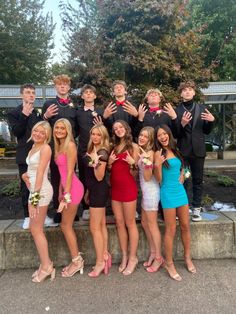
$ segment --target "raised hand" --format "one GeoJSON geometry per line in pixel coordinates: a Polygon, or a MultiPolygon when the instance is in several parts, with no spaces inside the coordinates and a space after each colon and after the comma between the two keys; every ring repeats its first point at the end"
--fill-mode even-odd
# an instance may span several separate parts
{"type": "Polygon", "coordinates": [[[128,101],[126,100],[123,106],[124,111],[135,117],[138,117],[138,112],[134,105],[133,105],[128,101]]]}
{"type": "Polygon", "coordinates": [[[105,109],[103,114],[103,118],[106,119],[108,118],[113,114],[117,112],[117,107],[115,103],[112,102],[111,101],[105,109]]]}
{"type": "Polygon", "coordinates": [[[185,111],[182,117],[181,122],[182,127],[184,127],[191,121],[192,117],[191,113],[187,111],[185,111]]]}
{"type": "Polygon", "coordinates": [[[97,152],[96,148],[94,145],[94,149],[92,153],[91,154],[87,153],[87,156],[89,156],[91,160],[89,163],[90,166],[95,168],[99,163],[100,159],[102,156],[103,155],[98,155],[97,152]]]}
{"type": "Polygon", "coordinates": [[[215,119],[213,115],[206,109],[205,108],[205,112],[201,113],[201,119],[204,120],[211,122],[213,122],[215,119]]]}
{"type": "Polygon", "coordinates": [[[45,118],[48,119],[52,117],[53,116],[57,115],[58,113],[58,106],[55,104],[51,104],[47,109],[44,115],[45,118]]]}
{"type": "Polygon", "coordinates": [[[103,124],[103,122],[101,116],[96,116],[95,118],[94,116],[93,123],[94,125],[103,124]]]}
{"type": "Polygon", "coordinates": [[[161,150],[157,150],[155,153],[154,158],[154,163],[156,167],[160,166],[161,165],[166,161],[166,156],[165,158],[162,154],[162,149],[159,149],[161,150]]]}
{"type": "Polygon", "coordinates": [[[110,155],[108,161],[108,165],[111,166],[117,159],[118,161],[118,158],[114,152],[114,150],[113,150],[110,155]]]}
{"type": "Polygon", "coordinates": [[[144,105],[146,104],[141,104],[138,109],[138,119],[139,121],[143,121],[146,113],[148,110],[148,108],[144,105]]]}
{"type": "Polygon", "coordinates": [[[23,106],[22,113],[26,116],[28,116],[32,113],[33,109],[33,103],[32,103],[27,102],[23,104],[23,106]]]}
{"type": "Polygon", "coordinates": [[[131,166],[135,164],[135,161],[129,153],[130,152],[126,151],[126,158],[123,158],[124,162],[125,160],[130,166],[131,164],[131,166]]]}
{"type": "Polygon", "coordinates": [[[171,119],[176,119],[177,117],[177,115],[171,104],[172,103],[166,103],[163,108],[163,112],[167,113],[171,119]]]}

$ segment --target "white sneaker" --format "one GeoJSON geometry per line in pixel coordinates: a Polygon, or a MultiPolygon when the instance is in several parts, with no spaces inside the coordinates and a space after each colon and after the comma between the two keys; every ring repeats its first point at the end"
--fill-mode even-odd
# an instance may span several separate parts
{"type": "Polygon", "coordinates": [[[44,222],[44,226],[47,227],[57,227],[58,225],[58,223],[55,223],[52,218],[51,218],[47,216],[46,217],[44,222]]]}
{"type": "Polygon", "coordinates": [[[90,218],[90,214],[89,210],[83,210],[82,217],[83,220],[89,220],[90,218]]]}
{"type": "Polygon", "coordinates": [[[30,219],[29,217],[25,217],[23,223],[22,228],[25,230],[29,229],[30,219]]]}
{"type": "Polygon", "coordinates": [[[202,220],[201,213],[201,207],[197,207],[199,208],[193,208],[192,221],[193,221],[197,222],[202,220]]]}

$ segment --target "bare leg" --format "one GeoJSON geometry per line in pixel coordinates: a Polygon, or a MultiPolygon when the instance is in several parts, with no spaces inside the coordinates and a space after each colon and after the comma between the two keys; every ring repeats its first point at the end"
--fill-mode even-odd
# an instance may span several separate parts
{"type": "Polygon", "coordinates": [[[103,228],[103,224],[105,213],[105,208],[91,208],[90,206],[90,230],[92,234],[96,253],[96,264],[93,271],[98,274],[103,270],[105,266],[104,255],[104,249],[105,251],[104,245],[103,228]]]}
{"type": "Polygon", "coordinates": [[[146,237],[148,242],[149,248],[149,252],[150,250],[148,261],[144,262],[143,266],[147,267],[151,266],[152,263],[154,259],[156,254],[154,242],[153,243],[152,237],[150,231],[148,227],[147,216],[146,212],[142,207],[142,216],[141,223],[143,228],[145,232],[146,237]]]}
{"type": "Polygon", "coordinates": [[[129,239],[129,257],[128,264],[124,272],[122,272],[126,275],[131,274],[134,270],[138,262],[137,255],[137,251],[139,236],[135,218],[136,208],[136,199],[135,201],[129,202],[125,202],[123,203],[124,213],[125,223],[128,231],[129,239]]]}
{"type": "MultiPolygon", "coordinates": [[[[60,226],[63,233],[69,249],[71,256],[72,260],[78,256],[79,251],[78,246],[77,239],[73,226],[74,219],[77,212],[77,205],[71,204],[69,204],[67,209],[62,211],[62,221],[60,226]]],[[[71,263],[66,269],[68,273],[73,273],[74,270],[78,267],[75,263],[71,263]]]]}
{"type": "Polygon", "coordinates": [[[190,231],[189,214],[189,209],[188,205],[187,205],[177,208],[177,214],[179,218],[180,227],[181,231],[181,236],[184,248],[184,255],[187,268],[191,273],[196,273],[196,269],[192,262],[191,257],[190,247],[191,237],[190,231]]]}
{"type": "Polygon", "coordinates": [[[112,209],[114,213],[115,216],[117,229],[120,246],[122,254],[122,261],[118,271],[122,272],[126,267],[128,258],[128,233],[125,224],[124,216],[123,207],[122,203],[117,201],[112,200],[112,209]]]}
{"type": "MultiPolygon", "coordinates": [[[[48,243],[43,230],[44,223],[47,212],[48,206],[40,206],[38,210],[39,211],[36,217],[34,218],[30,218],[30,230],[32,235],[39,255],[40,263],[40,268],[38,272],[38,276],[40,280],[41,279],[40,272],[40,270],[47,271],[49,271],[48,270],[52,264],[52,263],[49,257],[48,247],[48,243]]],[[[33,274],[36,275],[36,272],[33,274]]]]}
{"type": "Polygon", "coordinates": [[[182,279],[177,272],[175,266],[173,262],[173,243],[176,231],[176,210],[175,208],[172,208],[164,210],[165,226],[164,245],[165,249],[166,267],[167,270],[171,278],[172,278],[179,281],[182,279]]]}

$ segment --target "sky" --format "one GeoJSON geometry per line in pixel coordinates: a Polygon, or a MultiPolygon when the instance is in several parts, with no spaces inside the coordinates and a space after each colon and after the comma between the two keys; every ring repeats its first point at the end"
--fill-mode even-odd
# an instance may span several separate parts
{"type": "MultiPolygon", "coordinates": [[[[55,47],[52,53],[56,55],[53,58],[53,62],[60,62],[62,59],[61,53],[63,50],[63,38],[62,34],[60,16],[60,12],[58,6],[60,1],[58,0],[45,0],[44,8],[44,12],[46,13],[48,12],[52,12],[53,16],[53,21],[56,25],[56,27],[54,31],[54,43],[55,47]]],[[[69,0],[70,4],[76,7],[78,1],[74,0],[69,0]]]]}

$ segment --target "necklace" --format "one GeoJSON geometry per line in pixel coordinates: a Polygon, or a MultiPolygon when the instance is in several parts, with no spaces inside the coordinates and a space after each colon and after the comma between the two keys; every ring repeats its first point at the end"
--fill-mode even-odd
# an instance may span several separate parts
{"type": "Polygon", "coordinates": [[[187,111],[191,113],[194,109],[195,107],[195,103],[193,103],[190,109],[186,108],[183,103],[183,108],[187,111]]]}

